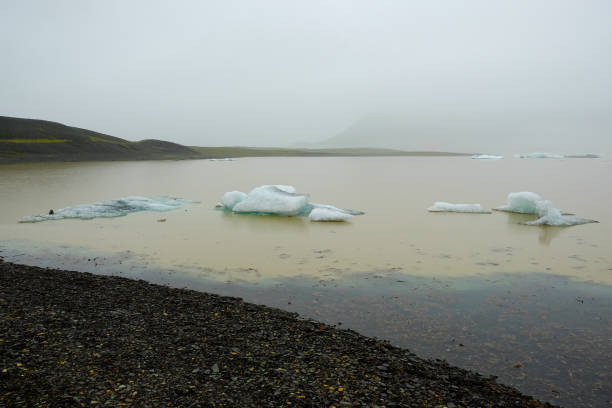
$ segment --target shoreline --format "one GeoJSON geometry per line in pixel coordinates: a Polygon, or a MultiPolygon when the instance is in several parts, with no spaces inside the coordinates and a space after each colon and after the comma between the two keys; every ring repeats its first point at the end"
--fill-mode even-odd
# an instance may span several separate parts
{"type": "Polygon", "coordinates": [[[502,407],[550,407],[488,377],[448,365],[445,361],[422,359],[407,350],[392,346],[387,342],[300,317],[296,314],[264,306],[247,303],[240,299],[152,284],[125,278],[13,264],[0,260],[0,405],[23,406],[210,406],[309,406],[502,407]]]}

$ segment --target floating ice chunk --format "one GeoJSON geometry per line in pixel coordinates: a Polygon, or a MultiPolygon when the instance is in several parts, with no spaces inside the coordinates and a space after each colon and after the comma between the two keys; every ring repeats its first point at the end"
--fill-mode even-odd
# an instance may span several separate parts
{"type": "Polygon", "coordinates": [[[589,159],[600,158],[601,156],[597,154],[574,154],[570,155],[566,155],[565,158],[585,158],[589,159]]]}
{"type": "Polygon", "coordinates": [[[210,159],[207,160],[211,161],[233,161],[236,159],[232,158],[214,158],[210,159]]]}
{"type": "Polygon", "coordinates": [[[325,209],[333,211],[341,212],[350,215],[362,215],[365,213],[364,212],[356,210],[338,208],[330,205],[323,204],[311,203],[312,208],[315,209],[325,209]]]}
{"type": "Polygon", "coordinates": [[[532,192],[517,192],[515,193],[510,193],[507,198],[507,204],[499,207],[495,208],[496,210],[520,213],[529,214],[537,214],[537,203],[543,199],[537,194],[532,192]]]}
{"type": "Polygon", "coordinates": [[[68,219],[81,219],[108,218],[124,216],[130,213],[142,211],[156,211],[160,212],[174,210],[180,208],[183,204],[192,202],[194,201],[179,198],[163,197],[154,197],[150,198],[135,196],[130,196],[117,199],[68,207],[57,210],[52,214],[48,214],[24,217],[20,222],[25,223],[31,223],[49,220],[68,219]]]}
{"type": "Polygon", "coordinates": [[[495,160],[503,159],[504,157],[505,156],[494,155],[481,154],[477,155],[474,155],[470,158],[474,159],[478,159],[495,160]]]}
{"type": "Polygon", "coordinates": [[[226,192],[223,196],[218,206],[220,206],[229,210],[233,209],[235,205],[247,198],[247,194],[240,191],[232,191],[230,192],[226,192]]]}
{"type": "Polygon", "coordinates": [[[231,211],[235,213],[266,215],[291,216],[309,215],[315,210],[322,210],[315,212],[311,219],[314,221],[324,221],[325,218],[330,221],[334,220],[338,221],[348,219],[350,216],[363,214],[364,212],[345,209],[341,209],[330,205],[311,203],[307,194],[297,194],[296,190],[293,186],[283,185],[265,185],[254,189],[247,194],[237,191],[226,192],[216,207],[225,211],[231,211]]]}
{"type": "Polygon", "coordinates": [[[295,193],[295,189],[291,186],[266,185],[266,186],[257,187],[247,194],[246,198],[240,201],[230,209],[234,212],[239,213],[266,214],[288,216],[304,215],[309,213],[311,209],[308,196],[295,193]]]}
{"type": "Polygon", "coordinates": [[[490,215],[491,211],[485,209],[479,204],[456,204],[444,202],[435,202],[433,206],[428,208],[428,211],[433,212],[449,212],[472,213],[486,213],[490,215]]]}
{"type": "Polygon", "coordinates": [[[346,212],[340,210],[336,210],[328,208],[313,208],[309,215],[309,219],[312,221],[325,222],[331,222],[335,221],[337,222],[342,221],[346,221],[354,216],[346,212]]]}
{"type": "Polygon", "coordinates": [[[525,222],[524,225],[541,226],[545,225],[552,226],[567,226],[580,225],[590,223],[599,223],[595,220],[586,219],[568,215],[563,215],[560,210],[554,209],[549,213],[542,216],[536,220],[532,221],[525,222]]]}
{"type": "Polygon", "coordinates": [[[548,153],[537,152],[533,153],[524,155],[515,155],[516,158],[521,158],[540,159],[545,158],[560,159],[565,157],[564,155],[554,154],[548,153]]]}
{"type": "Polygon", "coordinates": [[[530,192],[521,192],[517,193],[510,193],[508,196],[508,204],[494,209],[498,210],[528,214],[535,214],[539,216],[538,220],[524,222],[525,225],[542,226],[542,225],[555,226],[566,226],[579,225],[589,223],[596,223],[599,221],[581,218],[568,214],[564,214],[560,209],[554,208],[552,202],[548,200],[544,200],[537,194],[530,192]]]}

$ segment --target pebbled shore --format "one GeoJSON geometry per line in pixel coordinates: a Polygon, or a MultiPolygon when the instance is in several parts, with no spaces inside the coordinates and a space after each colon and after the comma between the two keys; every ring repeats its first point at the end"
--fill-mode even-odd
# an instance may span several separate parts
{"type": "Polygon", "coordinates": [[[453,367],[442,361],[421,359],[407,350],[393,347],[389,343],[301,318],[295,314],[263,306],[246,303],[239,299],[162,286],[123,278],[18,265],[0,261],[0,406],[25,407],[133,406],[138,407],[281,406],[348,407],[352,406],[389,407],[552,407],[478,374],[453,367]]]}

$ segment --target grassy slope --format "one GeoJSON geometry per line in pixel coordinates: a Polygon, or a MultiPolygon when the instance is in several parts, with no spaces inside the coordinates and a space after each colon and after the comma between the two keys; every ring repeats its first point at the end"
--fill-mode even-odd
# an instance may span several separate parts
{"type": "Polygon", "coordinates": [[[134,160],[189,159],[285,156],[289,157],[342,156],[460,156],[465,154],[438,152],[410,152],[386,149],[368,148],[304,149],[237,147],[189,147],[169,142],[157,140],[145,140],[138,142],[133,142],[89,130],[67,126],[59,123],[40,120],[15,118],[0,116],[0,163],[48,161],[93,161],[134,160]]]}
{"type": "Polygon", "coordinates": [[[187,147],[173,143],[155,140],[146,140],[138,142],[133,142],[92,131],[63,125],[58,123],[40,120],[13,118],[0,116],[0,162],[41,161],[78,161],[101,160],[132,160],[200,158],[199,153],[187,147]]]}

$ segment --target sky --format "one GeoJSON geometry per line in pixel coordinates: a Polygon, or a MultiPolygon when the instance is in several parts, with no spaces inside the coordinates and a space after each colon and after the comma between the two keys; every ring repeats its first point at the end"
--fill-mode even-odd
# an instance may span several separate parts
{"type": "Polygon", "coordinates": [[[611,150],[612,110],[612,2],[607,0],[550,0],[294,1],[174,1],[0,0],[0,115],[44,119],[93,130],[130,140],[163,139],[189,145],[291,146],[313,144],[366,125],[357,131],[370,145],[447,150],[507,149],[509,137],[524,148],[611,150]],[[392,144],[387,138],[388,128],[396,129],[392,144]]]}

